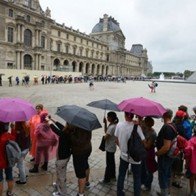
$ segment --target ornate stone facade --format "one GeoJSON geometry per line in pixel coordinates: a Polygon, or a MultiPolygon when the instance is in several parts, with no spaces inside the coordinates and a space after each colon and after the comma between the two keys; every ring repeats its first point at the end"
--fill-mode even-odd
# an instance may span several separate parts
{"type": "Polygon", "coordinates": [[[131,51],[125,50],[125,38],[119,26],[119,23],[105,14],[98,24],[93,28],[92,33],[88,35],[77,30],[67,27],[63,24],[56,23],[51,17],[51,12],[48,7],[44,12],[39,4],[39,0],[0,0],[0,69],[18,69],[41,70],[58,70],[65,71],[80,72],[84,75],[119,75],[128,76],[133,75],[138,76],[147,73],[148,67],[148,61],[147,50],[141,45],[133,45],[131,51]]]}

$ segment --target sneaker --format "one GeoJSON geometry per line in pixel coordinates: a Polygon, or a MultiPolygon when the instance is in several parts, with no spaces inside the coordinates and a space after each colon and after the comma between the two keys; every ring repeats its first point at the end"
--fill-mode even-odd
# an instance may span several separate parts
{"type": "Polygon", "coordinates": [[[63,196],[58,192],[53,192],[52,195],[55,196],[63,196]]]}
{"type": "Polygon", "coordinates": [[[177,188],[181,188],[183,187],[179,184],[181,183],[176,182],[172,182],[172,186],[176,187],[177,188]]]}
{"type": "Polygon", "coordinates": [[[141,190],[146,191],[150,191],[151,189],[147,187],[144,185],[145,186],[141,186],[141,190]]]}
{"type": "Polygon", "coordinates": [[[14,194],[12,192],[8,191],[6,192],[6,196],[14,196],[14,194]]]}
{"type": "Polygon", "coordinates": [[[31,160],[30,158],[30,162],[34,162],[35,160],[35,158],[32,158],[31,160]]]}
{"type": "Polygon", "coordinates": [[[85,185],[86,188],[90,188],[90,183],[88,182],[86,182],[85,185]]]}
{"type": "Polygon", "coordinates": [[[100,178],[99,183],[104,184],[106,184],[110,182],[111,181],[106,181],[105,179],[101,179],[100,178]]]}
{"type": "Polygon", "coordinates": [[[26,181],[24,182],[20,182],[22,181],[18,180],[14,183],[18,184],[22,184],[20,185],[24,184],[28,183],[26,181]]]}

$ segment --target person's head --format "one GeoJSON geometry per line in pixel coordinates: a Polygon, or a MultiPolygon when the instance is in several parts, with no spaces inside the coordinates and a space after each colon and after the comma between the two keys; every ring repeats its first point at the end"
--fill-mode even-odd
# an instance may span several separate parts
{"type": "Polygon", "coordinates": [[[183,110],[179,110],[177,111],[175,116],[178,118],[183,120],[186,116],[187,115],[186,112],[182,111],[183,110]]]}
{"type": "Polygon", "coordinates": [[[180,110],[187,113],[188,109],[185,105],[180,105],[178,108],[178,110],[180,110]]]}
{"type": "Polygon", "coordinates": [[[115,112],[112,111],[107,113],[107,118],[110,123],[116,123],[114,124],[118,123],[119,120],[115,112]]]}
{"type": "Polygon", "coordinates": [[[165,124],[167,121],[171,121],[171,120],[173,116],[173,111],[171,109],[167,109],[165,113],[164,113],[162,117],[164,121],[165,124]]]}
{"type": "Polygon", "coordinates": [[[128,121],[132,121],[134,116],[134,114],[129,112],[125,112],[125,120],[128,121]]]}
{"type": "Polygon", "coordinates": [[[9,123],[1,122],[0,120],[0,134],[7,132],[9,129],[9,123]]]}
{"type": "Polygon", "coordinates": [[[19,132],[23,131],[27,134],[25,135],[29,135],[29,129],[25,121],[18,121],[16,122],[15,123],[15,130],[19,131],[19,132]]]}
{"type": "Polygon", "coordinates": [[[48,115],[48,113],[41,113],[40,116],[40,122],[42,123],[46,123],[47,122],[46,118],[48,115]]]}
{"type": "Polygon", "coordinates": [[[144,120],[146,126],[150,128],[154,126],[154,122],[153,118],[149,117],[146,117],[144,120]]]}
{"type": "Polygon", "coordinates": [[[37,114],[40,114],[43,109],[43,105],[41,104],[37,104],[35,108],[36,108],[37,114]]]}

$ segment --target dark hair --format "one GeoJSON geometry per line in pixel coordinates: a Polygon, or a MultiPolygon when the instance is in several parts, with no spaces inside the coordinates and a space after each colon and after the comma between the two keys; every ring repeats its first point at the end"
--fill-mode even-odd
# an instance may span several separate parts
{"type": "Polygon", "coordinates": [[[125,112],[125,116],[131,119],[133,119],[134,115],[134,114],[129,112],[125,112]]]}
{"type": "Polygon", "coordinates": [[[182,105],[178,107],[178,111],[179,110],[183,111],[187,113],[188,108],[184,105],[182,105]]]}
{"type": "Polygon", "coordinates": [[[43,105],[41,104],[37,104],[36,107],[36,109],[40,109],[43,110],[43,105]]]}
{"type": "Polygon", "coordinates": [[[108,112],[107,115],[107,116],[111,118],[114,123],[118,123],[119,121],[118,117],[117,117],[116,113],[111,111],[112,112],[108,112]]]}
{"type": "Polygon", "coordinates": [[[153,118],[149,117],[146,117],[144,121],[146,126],[149,127],[153,127],[154,126],[154,122],[153,118]]]}
{"type": "Polygon", "coordinates": [[[5,123],[0,121],[0,134],[7,132],[9,129],[9,123],[5,123]]]}
{"type": "Polygon", "coordinates": [[[167,109],[165,113],[163,114],[163,118],[167,118],[171,119],[173,116],[173,111],[171,109],[167,109]]]}

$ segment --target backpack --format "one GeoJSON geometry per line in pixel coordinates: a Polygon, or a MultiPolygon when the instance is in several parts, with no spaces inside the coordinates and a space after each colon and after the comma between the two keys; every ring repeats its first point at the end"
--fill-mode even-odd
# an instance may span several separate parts
{"type": "Polygon", "coordinates": [[[158,83],[155,83],[155,87],[158,87],[158,83]]]}
{"type": "Polygon", "coordinates": [[[14,167],[14,165],[18,162],[21,157],[21,150],[17,143],[15,141],[9,140],[6,145],[6,151],[8,163],[9,168],[10,167],[14,167]]]}
{"type": "Polygon", "coordinates": [[[147,151],[146,150],[138,133],[137,134],[137,129],[138,125],[135,124],[133,128],[132,134],[131,135],[128,141],[127,146],[128,152],[127,150],[128,156],[129,157],[131,157],[134,161],[138,162],[145,159],[147,155],[147,151]]]}
{"type": "MultiPolygon", "coordinates": [[[[177,158],[181,151],[185,149],[187,145],[187,140],[183,137],[179,135],[178,135],[172,140],[171,145],[169,151],[167,152],[167,156],[169,156],[171,158],[177,158]]],[[[177,135],[177,129],[176,131],[175,127],[170,124],[168,124],[176,133],[177,135]]]]}

